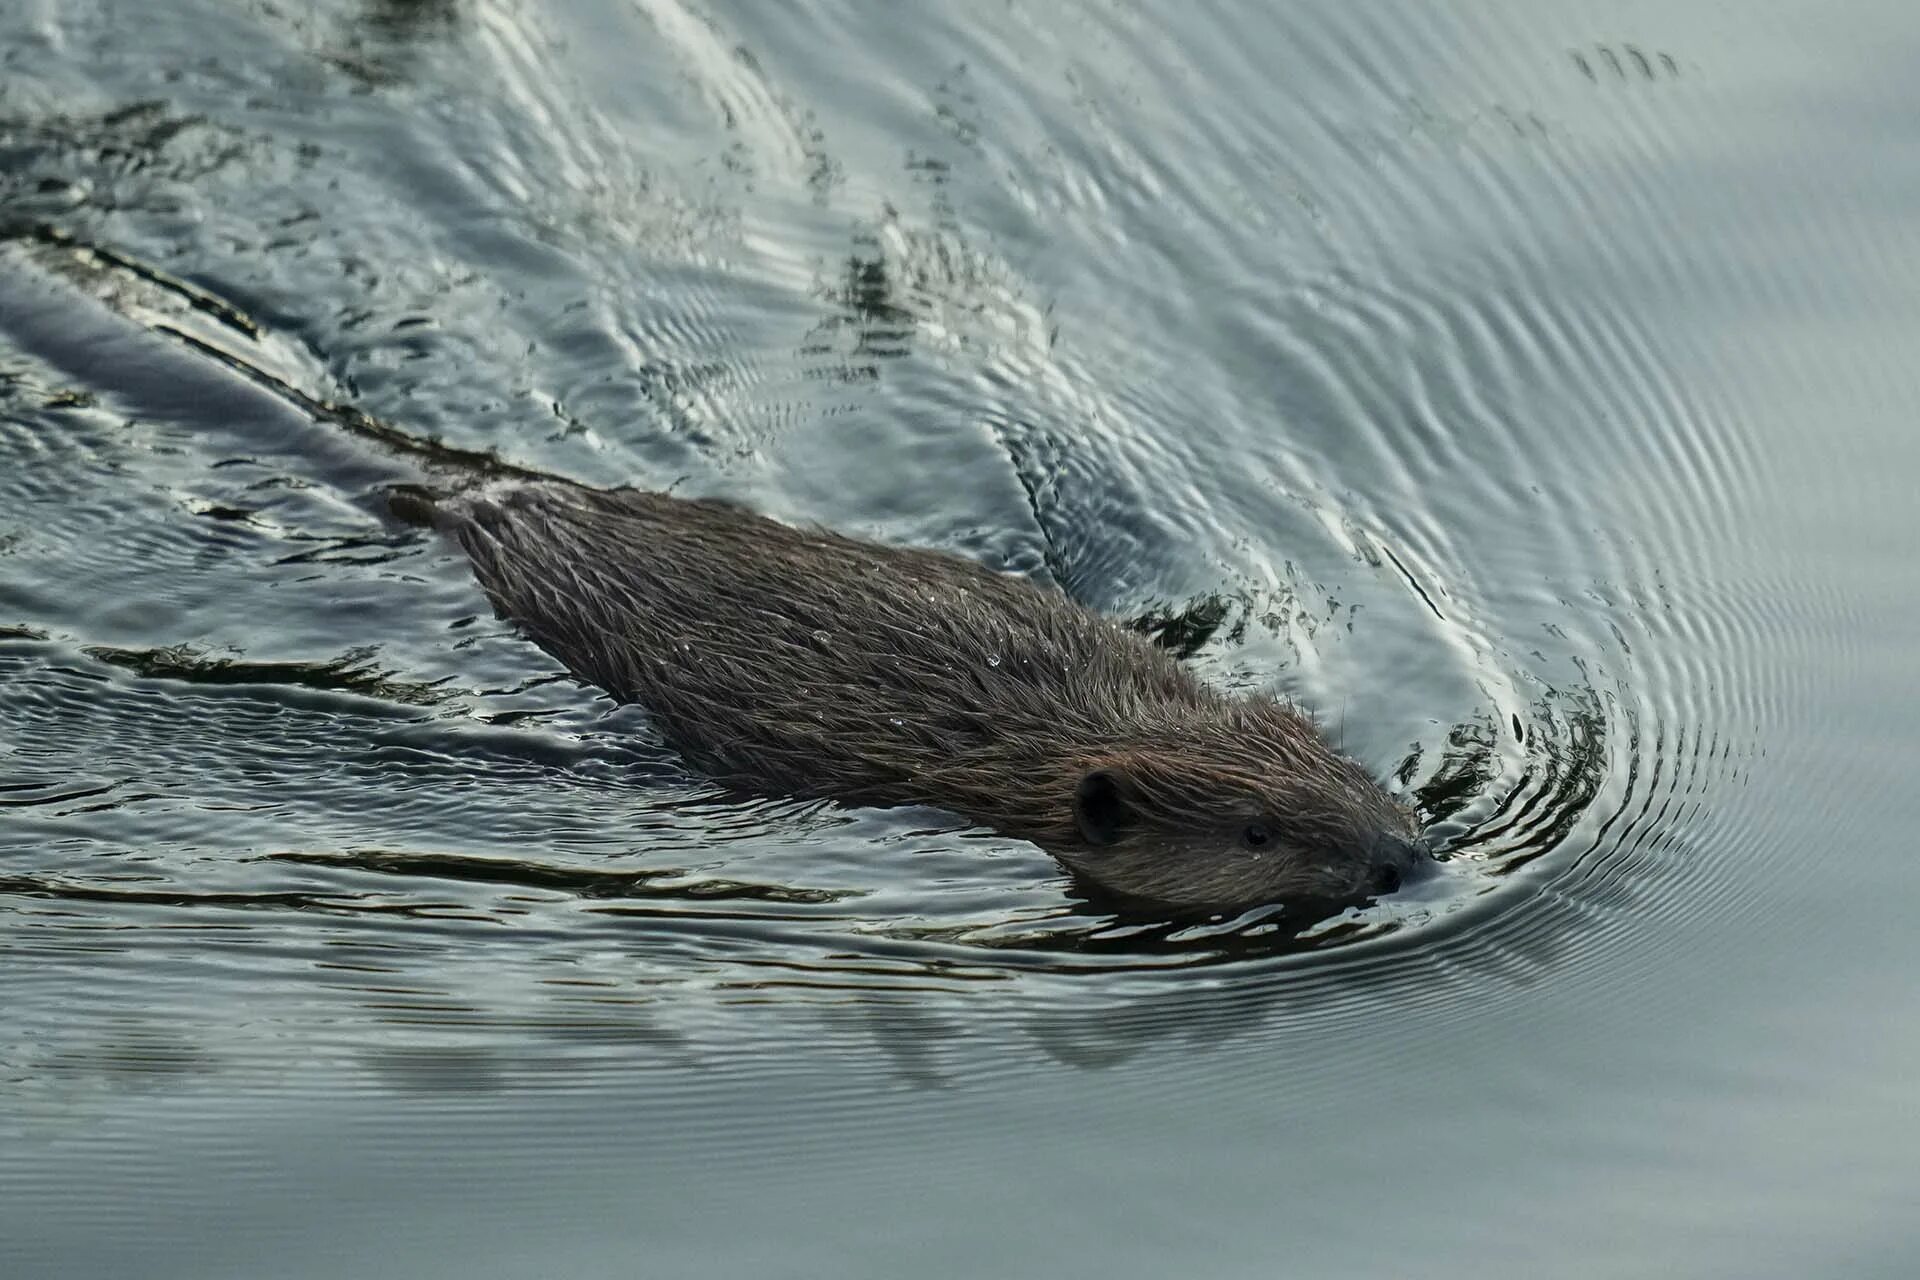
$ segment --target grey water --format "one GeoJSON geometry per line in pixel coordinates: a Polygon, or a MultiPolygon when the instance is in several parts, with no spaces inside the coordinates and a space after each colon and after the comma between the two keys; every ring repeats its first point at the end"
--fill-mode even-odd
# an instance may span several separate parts
{"type": "Polygon", "coordinates": [[[1920,11],[1903,4],[1246,4],[648,0],[8,0],[0,6],[0,1277],[1059,1276],[1911,1276],[1920,1270],[1920,929],[1910,766],[1920,764],[1920,89],[1920,11]],[[1140,919],[1083,896],[1040,851],[927,812],[868,811],[725,795],[494,617],[454,551],[383,516],[383,492],[443,467],[509,468],[738,499],[784,519],[956,552],[1046,581],[1175,645],[1212,681],[1294,697],[1412,806],[1447,853],[1439,876],[1333,918],[1140,919]]]}

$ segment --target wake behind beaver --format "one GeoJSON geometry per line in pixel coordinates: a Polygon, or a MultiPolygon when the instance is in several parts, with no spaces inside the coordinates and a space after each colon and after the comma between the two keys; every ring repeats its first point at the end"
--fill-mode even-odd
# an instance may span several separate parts
{"type": "Polygon", "coordinates": [[[714,780],[746,790],[875,806],[932,805],[1041,846],[1082,879],[1123,898],[1174,908],[1235,908],[1271,902],[1349,903],[1392,889],[1427,856],[1411,817],[1358,765],[1335,752],[1301,713],[1269,696],[1231,697],[1209,687],[1159,647],[1052,590],[943,552],[889,547],[822,530],[795,528],[724,502],[538,481],[432,499],[396,493],[396,515],[443,529],[459,542],[496,611],[580,679],[651,711],[671,745],[714,780]]]}

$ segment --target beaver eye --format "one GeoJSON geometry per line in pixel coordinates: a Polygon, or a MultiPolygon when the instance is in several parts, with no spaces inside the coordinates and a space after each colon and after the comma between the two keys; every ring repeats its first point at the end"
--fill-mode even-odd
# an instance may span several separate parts
{"type": "Polygon", "coordinates": [[[1242,833],[1243,843],[1250,848],[1259,848],[1266,845],[1271,840],[1271,831],[1263,824],[1255,823],[1247,826],[1242,833]]]}

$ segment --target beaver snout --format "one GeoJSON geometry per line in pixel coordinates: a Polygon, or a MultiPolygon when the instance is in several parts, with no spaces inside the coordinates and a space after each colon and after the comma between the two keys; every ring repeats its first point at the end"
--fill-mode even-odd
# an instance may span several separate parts
{"type": "Polygon", "coordinates": [[[1398,891],[1405,883],[1422,878],[1432,870],[1434,863],[1431,847],[1420,837],[1405,837],[1390,833],[1382,833],[1376,837],[1370,850],[1371,874],[1369,889],[1372,894],[1388,894],[1398,891]]]}

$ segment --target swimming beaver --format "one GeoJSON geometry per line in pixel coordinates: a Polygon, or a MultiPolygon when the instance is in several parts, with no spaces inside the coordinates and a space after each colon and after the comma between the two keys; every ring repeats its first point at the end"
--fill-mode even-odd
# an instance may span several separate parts
{"type": "Polygon", "coordinates": [[[1051,590],[944,552],[886,547],[821,530],[792,527],[724,502],[540,481],[434,499],[396,492],[396,515],[448,531],[462,546],[494,608],[579,678],[650,709],[669,741],[705,774],[743,789],[878,806],[937,806],[1045,848],[1074,873],[1121,897],[1177,908],[1231,908],[1275,901],[1353,902],[1392,889],[1426,854],[1409,816],[1356,764],[1336,754],[1300,713],[1268,697],[1232,698],[1210,688],[1154,644],[1051,590]]]}

